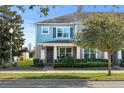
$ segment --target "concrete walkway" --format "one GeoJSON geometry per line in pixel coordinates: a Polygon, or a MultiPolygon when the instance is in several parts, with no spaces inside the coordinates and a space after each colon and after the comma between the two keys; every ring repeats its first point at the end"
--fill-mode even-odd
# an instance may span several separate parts
{"type": "MultiPolygon", "coordinates": [[[[37,71],[33,71],[29,70],[31,71],[0,71],[0,73],[106,73],[109,71],[105,70],[47,70],[37,71]]],[[[112,70],[112,73],[124,73],[124,70],[112,70]]]]}

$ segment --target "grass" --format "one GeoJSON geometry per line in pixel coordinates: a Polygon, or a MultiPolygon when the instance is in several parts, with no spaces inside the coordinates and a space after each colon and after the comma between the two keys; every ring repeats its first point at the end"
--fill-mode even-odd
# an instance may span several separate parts
{"type": "MultiPolygon", "coordinates": [[[[108,70],[108,68],[106,67],[95,67],[91,68],[53,68],[56,70],[108,70]]],[[[119,70],[117,68],[113,67],[112,66],[112,70],[119,70]]]]}
{"type": "Polygon", "coordinates": [[[19,62],[17,67],[9,68],[9,67],[4,70],[42,70],[44,68],[40,67],[34,67],[33,64],[33,60],[31,58],[30,60],[20,61],[19,62]]]}
{"type": "Polygon", "coordinates": [[[93,80],[121,80],[123,79],[124,81],[124,73],[119,74],[118,72],[118,74],[114,74],[111,76],[107,76],[107,73],[0,73],[0,79],[78,79],[93,80]]]}

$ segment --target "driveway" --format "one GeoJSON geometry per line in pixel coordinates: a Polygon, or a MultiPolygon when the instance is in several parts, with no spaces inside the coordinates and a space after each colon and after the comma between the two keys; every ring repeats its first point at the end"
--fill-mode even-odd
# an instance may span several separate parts
{"type": "Polygon", "coordinates": [[[79,79],[21,79],[19,80],[0,80],[0,88],[124,88],[124,81],[86,81],[79,79]]]}

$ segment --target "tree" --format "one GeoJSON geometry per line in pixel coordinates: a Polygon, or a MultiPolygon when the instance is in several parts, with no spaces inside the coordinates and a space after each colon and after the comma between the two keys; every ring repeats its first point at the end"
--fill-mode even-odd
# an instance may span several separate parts
{"type": "Polygon", "coordinates": [[[111,57],[113,53],[114,52],[119,50],[123,47],[124,43],[124,21],[122,16],[118,14],[106,13],[95,13],[97,14],[93,14],[89,16],[89,18],[82,22],[81,27],[82,25],[82,27],[81,31],[78,32],[74,40],[75,44],[76,44],[81,47],[96,48],[104,52],[108,52],[108,74],[110,77],[111,73],[111,57]]]}
{"type": "MultiPolygon", "coordinates": [[[[35,8],[36,8],[40,11],[38,13],[41,17],[44,16],[48,16],[49,14],[50,9],[53,8],[54,9],[59,7],[63,7],[64,5],[59,6],[61,5],[29,5],[28,8],[32,10],[35,8]]],[[[14,9],[18,8],[18,10],[22,11],[24,13],[26,10],[24,6],[25,5],[6,5],[6,6],[11,8],[12,9],[13,9],[16,8],[14,9]],[[14,7],[15,8],[13,8],[13,7],[14,7]]],[[[83,12],[84,6],[85,5],[76,5],[77,9],[77,12],[83,12]]],[[[113,10],[118,8],[121,6],[116,5],[112,5],[113,10]]],[[[96,5],[87,5],[89,8],[90,6],[95,8],[98,6],[96,5]]],[[[1,9],[0,8],[0,13],[1,13],[5,12],[3,13],[7,12],[5,11],[1,9]]],[[[105,8],[109,6],[105,5],[102,7],[106,7],[105,8]]],[[[16,9],[15,11],[17,11],[16,9]]]]}
{"type": "Polygon", "coordinates": [[[23,30],[22,23],[23,25],[23,21],[20,15],[17,15],[16,11],[11,11],[11,10],[10,6],[0,6],[0,10],[2,10],[6,12],[1,12],[0,15],[0,59],[4,61],[4,62],[8,62],[10,53],[10,45],[11,41],[10,40],[11,36],[9,32],[10,28],[11,28],[15,31],[12,34],[12,42],[13,40],[12,44],[13,54],[14,56],[22,46],[24,42],[23,35],[24,35],[22,31],[23,30]]]}

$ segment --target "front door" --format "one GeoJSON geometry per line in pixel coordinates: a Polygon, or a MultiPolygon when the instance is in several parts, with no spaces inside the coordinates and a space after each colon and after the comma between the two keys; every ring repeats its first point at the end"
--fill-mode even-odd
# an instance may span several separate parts
{"type": "Polygon", "coordinates": [[[53,63],[53,47],[47,47],[47,63],[53,63]]]}

